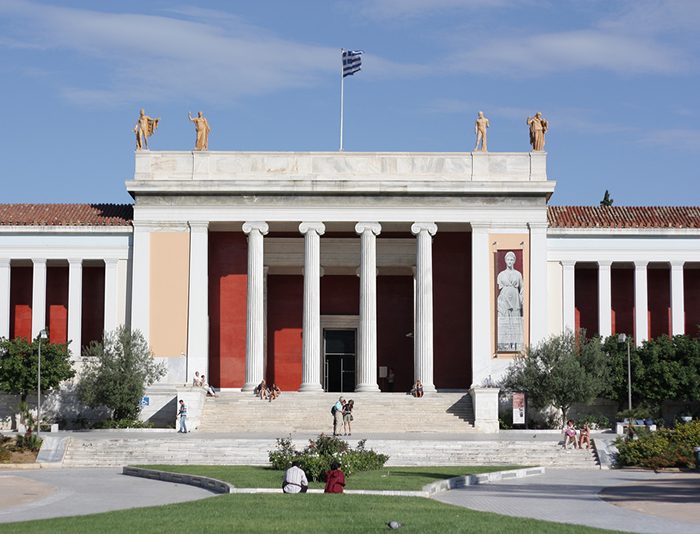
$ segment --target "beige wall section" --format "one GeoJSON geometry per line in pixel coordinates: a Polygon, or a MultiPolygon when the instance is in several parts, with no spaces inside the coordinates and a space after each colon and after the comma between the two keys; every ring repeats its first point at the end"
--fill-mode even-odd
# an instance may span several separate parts
{"type": "Polygon", "coordinates": [[[155,355],[159,357],[180,356],[186,353],[187,347],[188,302],[189,250],[189,232],[153,232],[151,236],[150,253],[150,346],[155,355]]]}
{"type": "Polygon", "coordinates": [[[547,269],[548,307],[548,336],[559,335],[564,331],[562,327],[563,321],[562,311],[563,305],[562,282],[563,271],[560,262],[547,262],[547,269]]]}
{"type": "Polygon", "coordinates": [[[530,316],[530,254],[529,245],[530,237],[528,232],[521,234],[489,234],[489,269],[490,273],[491,331],[494,335],[491,340],[491,351],[498,359],[509,359],[514,357],[516,353],[496,353],[496,276],[495,253],[499,250],[522,250],[523,264],[523,277],[525,288],[523,317],[524,339],[524,345],[529,346],[530,316]]]}

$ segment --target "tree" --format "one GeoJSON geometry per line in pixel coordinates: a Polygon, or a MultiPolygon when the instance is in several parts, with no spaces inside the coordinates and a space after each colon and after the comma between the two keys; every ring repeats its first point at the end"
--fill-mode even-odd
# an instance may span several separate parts
{"type": "MultiPolygon", "coordinates": [[[[20,396],[19,401],[21,405],[26,402],[28,394],[37,390],[38,338],[31,343],[21,336],[11,340],[0,338],[0,391],[20,396]]],[[[41,348],[41,389],[46,392],[56,389],[64,381],[73,377],[75,373],[72,367],[67,344],[55,344],[43,341],[41,348]]]]}
{"type": "Polygon", "coordinates": [[[543,342],[534,348],[529,348],[526,355],[517,357],[508,370],[500,386],[507,391],[527,391],[530,404],[535,408],[541,409],[551,405],[561,411],[562,421],[566,421],[569,408],[576,402],[590,402],[605,388],[607,371],[605,364],[605,356],[598,338],[586,339],[583,331],[578,339],[571,333],[555,336],[543,342]]]}
{"type": "Polygon", "coordinates": [[[83,357],[84,366],[78,385],[78,395],[82,402],[93,408],[104,406],[111,410],[113,420],[137,420],[141,407],[141,401],[146,388],[165,375],[167,366],[155,361],[144,337],[139,331],[132,332],[124,327],[119,327],[115,331],[106,333],[102,343],[92,342],[87,349],[83,357]]]}

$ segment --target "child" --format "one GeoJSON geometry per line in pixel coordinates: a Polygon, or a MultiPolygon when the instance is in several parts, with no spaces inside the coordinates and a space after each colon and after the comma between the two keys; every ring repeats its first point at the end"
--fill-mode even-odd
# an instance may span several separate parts
{"type": "Polygon", "coordinates": [[[569,443],[573,444],[574,450],[577,446],[576,439],[576,430],[574,426],[574,421],[571,419],[569,419],[566,426],[564,430],[565,438],[564,445],[564,449],[568,449],[569,443]]]}

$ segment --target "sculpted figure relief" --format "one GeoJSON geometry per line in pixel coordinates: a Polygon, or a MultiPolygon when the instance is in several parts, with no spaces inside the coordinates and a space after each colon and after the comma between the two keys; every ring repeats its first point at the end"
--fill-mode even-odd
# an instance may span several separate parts
{"type": "Polygon", "coordinates": [[[200,151],[208,151],[208,135],[211,130],[206,119],[201,111],[199,111],[197,117],[193,117],[189,111],[188,114],[188,118],[195,124],[196,132],[196,137],[195,150],[200,151]]]}
{"type": "Polygon", "coordinates": [[[479,110],[478,116],[475,122],[476,143],[474,148],[474,152],[479,150],[479,145],[481,144],[481,152],[487,152],[487,129],[490,125],[489,120],[485,117],[483,112],[479,110]]]}
{"type": "Polygon", "coordinates": [[[529,126],[530,138],[530,142],[533,151],[544,151],[545,135],[548,129],[548,121],[542,117],[542,113],[537,112],[534,117],[527,117],[527,123],[529,126]]]}
{"type": "Polygon", "coordinates": [[[516,254],[512,251],[507,251],[504,257],[506,268],[499,273],[496,280],[498,289],[497,304],[497,351],[518,351],[523,349],[523,336],[524,332],[523,325],[524,285],[522,273],[515,268],[516,254]]]}
{"type": "Polygon", "coordinates": [[[143,108],[142,110],[141,108],[138,120],[134,129],[136,136],[136,150],[148,149],[148,138],[156,131],[160,118],[152,118],[146,115],[143,108]]]}

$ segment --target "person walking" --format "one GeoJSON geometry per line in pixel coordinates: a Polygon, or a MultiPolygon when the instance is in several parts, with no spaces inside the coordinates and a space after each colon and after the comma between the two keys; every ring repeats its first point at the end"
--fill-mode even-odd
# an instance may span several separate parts
{"type": "Polygon", "coordinates": [[[178,412],[179,420],[179,428],[178,433],[187,433],[188,431],[186,426],[187,412],[187,408],[183,399],[179,400],[179,408],[178,412]]]}
{"type": "Polygon", "coordinates": [[[343,493],[345,484],[345,477],[343,472],[340,468],[340,464],[335,460],[331,465],[331,470],[326,472],[326,483],[324,493],[343,493]]]}

